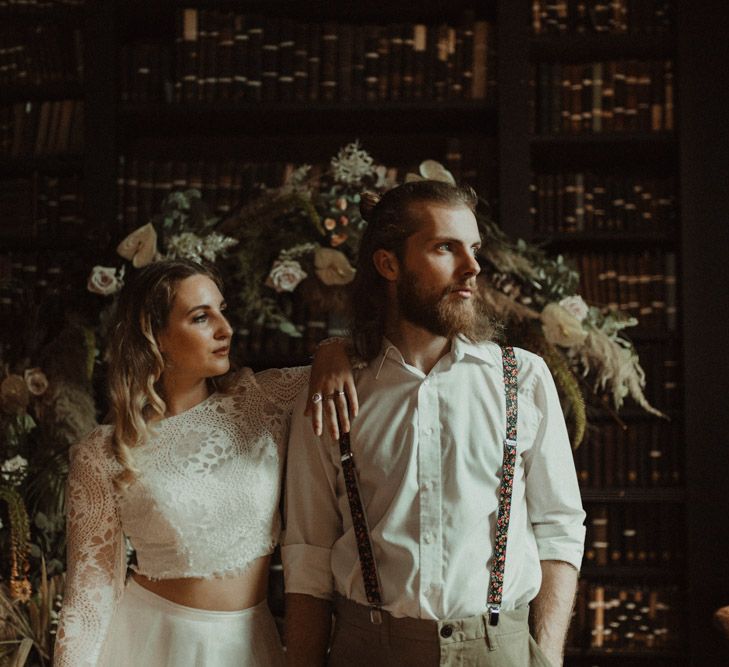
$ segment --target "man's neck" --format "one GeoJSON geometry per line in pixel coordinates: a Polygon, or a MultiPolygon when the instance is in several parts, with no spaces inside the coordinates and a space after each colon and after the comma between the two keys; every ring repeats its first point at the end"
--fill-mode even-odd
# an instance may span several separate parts
{"type": "Polygon", "coordinates": [[[406,363],[428,374],[440,359],[450,350],[451,340],[446,337],[436,335],[405,320],[399,319],[394,325],[387,327],[386,336],[397,347],[406,363]]]}

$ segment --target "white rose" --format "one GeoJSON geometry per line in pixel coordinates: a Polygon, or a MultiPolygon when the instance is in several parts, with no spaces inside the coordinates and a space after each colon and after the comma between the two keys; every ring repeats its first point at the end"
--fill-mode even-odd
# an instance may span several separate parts
{"type": "Polygon", "coordinates": [[[540,313],[545,337],[550,343],[564,347],[571,347],[583,344],[587,336],[587,331],[584,330],[579,320],[578,320],[563,307],[556,303],[550,303],[540,313]]]}
{"type": "Polygon", "coordinates": [[[23,473],[27,469],[28,461],[18,454],[16,456],[5,461],[0,468],[3,473],[23,473]]]}
{"type": "Polygon", "coordinates": [[[303,270],[298,261],[292,260],[276,260],[273,265],[265,284],[279,292],[293,292],[302,280],[308,276],[303,270]]]}
{"type": "Polygon", "coordinates": [[[349,284],[354,279],[355,271],[347,258],[342,252],[329,248],[320,247],[316,249],[314,259],[316,274],[323,284],[328,286],[349,284]]]}
{"type": "Polygon", "coordinates": [[[48,388],[49,384],[46,376],[40,368],[31,368],[24,371],[24,379],[27,387],[31,394],[35,396],[42,396],[48,388]]]}
{"type": "Polygon", "coordinates": [[[576,318],[581,323],[587,316],[589,311],[589,307],[580,295],[571,296],[563,298],[558,304],[576,318]]]}
{"type": "Polygon", "coordinates": [[[90,292],[101,295],[106,296],[114,294],[120,290],[123,285],[122,273],[118,274],[116,268],[112,267],[105,267],[96,265],[93,269],[88,279],[87,288],[90,292]]]}

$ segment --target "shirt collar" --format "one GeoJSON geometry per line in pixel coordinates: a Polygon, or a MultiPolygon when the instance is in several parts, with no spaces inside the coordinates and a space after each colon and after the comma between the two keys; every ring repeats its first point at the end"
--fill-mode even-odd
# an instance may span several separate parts
{"type": "MultiPolygon", "coordinates": [[[[498,363],[499,350],[498,346],[492,343],[472,343],[459,334],[453,340],[449,354],[451,355],[453,363],[463,360],[467,356],[472,357],[489,365],[494,365],[498,363]]],[[[383,337],[382,351],[374,361],[376,371],[374,379],[378,379],[385,361],[390,358],[400,364],[406,365],[403,355],[397,347],[387,338],[383,337]]]]}
{"type": "Polygon", "coordinates": [[[499,363],[500,359],[500,351],[498,345],[491,343],[473,343],[469,341],[461,335],[457,335],[454,340],[450,351],[453,356],[454,362],[462,360],[466,356],[471,356],[489,365],[495,365],[499,363]]]}

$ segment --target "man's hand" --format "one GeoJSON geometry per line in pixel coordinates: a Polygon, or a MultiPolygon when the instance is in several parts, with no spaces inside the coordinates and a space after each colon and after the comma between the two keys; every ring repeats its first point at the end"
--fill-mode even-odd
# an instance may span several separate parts
{"type": "Polygon", "coordinates": [[[541,650],[555,667],[562,667],[564,645],[571,618],[578,576],[578,571],[570,564],[560,561],[541,561],[542,581],[540,591],[531,604],[531,622],[533,635],[541,650]]]}
{"type": "Polygon", "coordinates": [[[331,631],[332,606],[329,601],[308,595],[307,594],[286,594],[285,609],[286,607],[285,622],[286,661],[288,667],[323,667],[326,663],[327,652],[331,631]]]}

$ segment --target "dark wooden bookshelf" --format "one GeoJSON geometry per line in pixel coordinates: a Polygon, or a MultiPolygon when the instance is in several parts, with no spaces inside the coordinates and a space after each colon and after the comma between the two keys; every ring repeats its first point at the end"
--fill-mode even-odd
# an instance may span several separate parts
{"type": "Polygon", "coordinates": [[[672,565],[644,565],[640,564],[632,565],[615,565],[597,566],[589,564],[585,565],[583,560],[583,565],[580,571],[580,576],[591,580],[620,581],[628,583],[647,581],[652,583],[659,582],[669,582],[680,581],[684,574],[684,570],[672,565]]]}
{"type": "Polygon", "coordinates": [[[597,247],[609,247],[613,249],[627,249],[637,247],[675,247],[678,242],[675,233],[663,232],[629,232],[607,231],[545,234],[539,233],[532,237],[532,241],[552,251],[580,249],[593,249],[597,247]]]}
{"type": "MultiPolygon", "coordinates": [[[[636,650],[613,648],[583,648],[567,647],[566,652],[566,657],[607,658],[613,658],[617,660],[661,661],[674,660],[686,660],[688,657],[686,653],[679,650],[653,649],[646,649],[636,650]]],[[[676,667],[683,663],[666,662],[661,663],[667,667],[676,667]]]]}
{"type": "Polygon", "coordinates": [[[625,133],[611,132],[613,133],[541,135],[533,135],[530,140],[530,150],[534,165],[550,170],[578,165],[582,168],[600,167],[615,169],[618,165],[633,170],[640,166],[651,166],[657,174],[661,174],[668,167],[675,167],[678,153],[678,141],[674,132],[655,132],[625,133]]]}
{"type": "Polygon", "coordinates": [[[257,136],[263,133],[297,135],[303,132],[326,133],[336,132],[367,133],[382,131],[399,134],[394,128],[401,128],[409,132],[476,132],[492,136],[496,135],[496,107],[489,102],[464,100],[448,102],[417,101],[377,103],[302,103],[278,104],[274,103],[208,104],[127,104],[120,109],[119,123],[129,135],[150,134],[211,133],[215,134],[242,133],[257,136]]]}
{"type": "Polygon", "coordinates": [[[686,490],[681,487],[632,487],[628,488],[581,488],[581,496],[584,503],[640,503],[644,504],[655,503],[672,503],[681,504],[686,501],[686,490]]]}
{"type": "Polygon", "coordinates": [[[664,33],[652,34],[626,33],[621,34],[582,33],[559,36],[553,35],[536,35],[530,40],[529,53],[530,59],[535,62],[561,61],[565,63],[591,61],[636,59],[666,59],[674,56],[676,51],[674,35],[664,33]]]}
{"type": "Polygon", "coordinates": [[[310,21],[326,18],[356,23],[366,21],[378,23],[397,22],[436,22],[456,19],[464,9],[475,9],[479,18],[494,19],[498,12],[499,0],[484,0],[477,2],[470,0],[457,0],[447,3],[437,0],[424,0],[414,7],[405,3],[397,3],[374,0],[363,2],[344,0],[334,3],[324,0],[308,0],[304,4],[298,0],[156,0],[147,2],[143,0],[130,0],[119,7],[121,18],[145,17],[149,15],[164,16],[182,8],[212,9],[283,16],[310,21]]]}
{"type": "Polygon", "coordinates": [[[9,237],[0,235],[0,247],[3,251],[22,252],[45,251],[78,251],[81,244],[87,245],[87,241],[76,240],[57,236],[50,235],[35,238],[9,237]]]}
{"type": "Polygon", "coordinates": [[[42,173],[67,174],[81,172],[83,168],[83,156],[76,154],[66,154],[68,155],[28,157],[18,157],[0,156],[0,177],[27,175],[37,171],[42,173]]]}
{"type": "Polygon", "coordinates": [[[47,7],[28,5],[9,5],[0,7],[0,24],[6,25],[13,22],[35,24],[46,23],[80,24],[83,20],[86,8],[82,5],[55,5],[47,7]]]}
{"type": "Polygon", "coordinates": [[[84,87],[82,83],[78,82],[60,82],[56,83],[48,83],[40,85],[22,84],[3,84],[0,88],[0,104],[6,104],[18,102],[55,100],[72,99],[79,100],[84,97],[84,87]]]}

